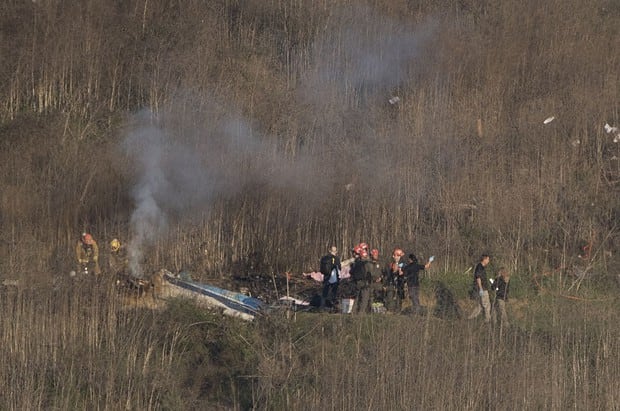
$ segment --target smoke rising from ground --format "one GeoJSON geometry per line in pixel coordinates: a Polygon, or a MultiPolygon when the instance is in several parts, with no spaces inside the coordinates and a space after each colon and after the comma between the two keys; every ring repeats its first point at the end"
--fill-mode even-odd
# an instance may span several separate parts
{"type": "Polygon", "coordinates": [[[181,213],[189,207],[205,201],[212,193],[212,188],[205,170],[197,153],[193,152],[186,146],[179,144],[157,125],[157,121],[150,112],[142,112],[133,119],[132,130],[127,134],[123,147],[135,172],[135,184],[131,192],[135,205],[130,221],[132,237],[129,243],[130,269],[135,276],[142,277],[140,263],[143,259],[144,247],[151,245],[161,236],[165,234],[171,213],[181,213]]]}
{"type": "Polygon", "coordinates": [[[131,193],[135,206],[130,219],[131,237],[129,244],[130,270],[134,276],[141,277],[145,249],[166,236],[170,218],[182,218],[195,212],[208,213],[215,200],[236,195],[257,184],[270,188],[302,193],[310,189],[307,181],[320,181],[324,175],[323,167],[314,167],[310,156],[300,155],[293,160],[281,153],[276,145],[256,131],[246,119],[234,114],[234,110],[228,109],[225,115],[213,109],[192,114],[202,120],[202,124],[174,110],[156,116],[150,112],[142,112],[134,117],[123,144],[124,152],[133,166],[134,184],[131,193]]]}
{"type": "MultiPolygon", "coordinates": [[[[392,143],[401,140],[381,133],[387,128],[374,121],[371,114],[376,108],[377,97],[387,102],[393,89],[406,84],[412,73],[419,72],[422,65],[418,57],[426,46],[435,27],[428,24],[412,29],[383,18],[369,19],[365,11],[354,14],[346,26],[331,27],[315,41],[315,67],[308,70],[299,86],[301,100],[296,108],[313,118],[300,118],[300,124],[313,135],[302,137],[294,155],[286,155],[278,141],[278,137],[262,133],[252,119],[244,117],[233,103],[224,102],[223,97],[183,95],[158,114],[143,112],[133,118],[124,143],[124,150],[134,167],[134,187],[131,194],[136,205],[131,217],[132,237],[129,244],[131,272],[136,276],[142,276],[141,264],[146,248],[165,236],[169,221],[195,211],[207,213],[217,199],[233,196],[254,185],[296,194],[321,206],[317,192],[328,198],[332,190],[366,189],[368,182],[384,191],[394,188],[394,164],[388,161],[386,149],[395,150],[390,161],[408,159],[401,148],[392,143]],[[358,21],[376,21],[372,28],[357,23],[358,21]],[[351,101],[352,96],[371,96],[364,101],[351,101]]],[[[299,203],[307,206],[310,202],[306,200],[299,203]]]]}

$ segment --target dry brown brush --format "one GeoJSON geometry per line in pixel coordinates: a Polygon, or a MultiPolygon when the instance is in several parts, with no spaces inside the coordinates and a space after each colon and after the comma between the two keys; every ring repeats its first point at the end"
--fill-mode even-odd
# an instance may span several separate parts
{"type": "MultiPolygon", "coordinates": [[[[587,284],[589,292],[618,291],[620,146],[603,125],[619,126],[619,9],[615,1],[433,2],[377,1],[357,2],[189,1],[44,1],[4,1],[0,6],[0,277],[48,291],[34,299],[50,313],[37,317],[26,293],[0,300],[15,317],[24,318],[32,327],[2,317],[8,368],[20,373],[3,372],[4,384],[20,383],[26,389],[3,395],[6,406],[61,407],[70,404],[157,408],[155,381],[170,368],[160,368],[136,386],[134,368],[123,365],[122,385],[103,375],[93,351],[100,349],[138,368],[146,359],[135,353],[120,352],[96,325],[113,332],[112,307],[66,290],[49,292],[75,268],[73,249],[81,231],[91,231],[102,247],[104,268],[110,239],[140,245],[140,275],[164,268],[227,280],[231,274],[271,276],[313,270],[329,243],[345,250],[361,240],[379,248],[385,258],[396,245],[424,257],[437,254],[437,266],[453,288],[470,281],[462,274],[482,252],[490,252],[498,264],[508,266],[523,288],[554,283],[554,296],[587,284]],[[146,197],[156,205],[150,236],[143,236],[139,218],[146,197]],[[76,382],[55,400],[44,394],[56,390],[58,375],[76,382]],[[79,326],[74,307],[88,313],[86,327],[79,326]],[[97,390],[79,384],[83,381],[104,381],[97,390]],[[92,365],[83,372],[71,359],[92,365]],[[30,345],[47,339],[55,345],[30,345]]],[[[612,386],[617,363],[607,362],[606,350],[615,347],[613,326],[604,331],[577,328],[576,334],[553,334],[550,350],[533,330],[502,336],[502,343],[513,350],[508,359],[520,390],[510,397],[525,408],[617,408],[617,397],[595,379],[612,386]],[[541,375],[552,396],[544,397],[532,378],[541,375]],[[520,357],[533,359],[524,370],[515,366],[520,357]],[[558,360],[545,369],[542,358],[547,354],[558,360]],[[593,384],[591,360],[600,364],[593,384]]],[[[408,333],[431,332],[422,346],[427,351],[446,334],[461,343],[470,362],[446,374],[451,384],[464,384],[479,396],[448,396],[444,403],[426,396],[432,387],[413,392],[391,383],[373,392],[369,375],[391,381],[397,376],[369,362],[360,347],[353,361],[342,366],[363,378],[352,392],[341,383],[327,384],[331,394],[325,397],[256,383],[257,404],[314,404],[334,408],[374,404],[408,408],[409,403],[476,409],[501,400],[467,377],[483,372],[485,387],[506,376],[473,360],[476,354],[495,361],[497,354],[480,340],[497,338],[470,329],[442,330],[443,323],[402,323],[408,333]]],[[[428,384],[427,369],[407,365],[406,384],[428,384]]],[[[367,333],[379,344],[388,336],[364,329],[345,332],[351,340],[367,333]]],[[[142,348],[159,346],[144,333],[122,337],[141,340],[142,348]]],[[[416,351],[399,359],[413,363],[433,360],[416,351]]],[[[328,360],[328,373],[337,381],[345,381],[328,360]]]]}

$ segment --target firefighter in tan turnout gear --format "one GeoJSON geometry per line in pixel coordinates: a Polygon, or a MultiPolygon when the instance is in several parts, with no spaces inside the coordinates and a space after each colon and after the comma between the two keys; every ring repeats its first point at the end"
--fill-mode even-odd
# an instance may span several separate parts
{"type": "Polygon", "coordinates": [[[109,264],[110,274],[117,277],[125,275],[127,270],[128,262],[128,256],[125,248],[118,239],[114,238],[110,243],[110,247],[109,264]]]}
{"type": "Polygon", "coordinates": [[[101,274],[101,270],[99,264],[99,249],[97,244],[91,234],[87,233],[83,233],[76,246],[76,256],[78,265],[77,269],[78,273],[82,273],[86,274],[92,272],[97,275],[101,274]]]}

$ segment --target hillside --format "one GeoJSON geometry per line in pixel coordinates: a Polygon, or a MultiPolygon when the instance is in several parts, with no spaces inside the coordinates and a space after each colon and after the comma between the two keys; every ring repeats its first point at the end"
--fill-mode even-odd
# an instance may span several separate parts
{"type": "Polygon", "coordinates": [[[386,257],[394,246],[441,255],[445,269],[468,267],[481,251],[490,251],[517,271],[532,272],[567,265],[587,242],[592,244],[598,270],[606,274],[612,264],[617,272],[619,148],[603,125],[618,126],[618,27],[614,24],[619,12],[614,2],[596,2],[454,3],[370,2],[362,7],[346,1],[315,7],[311,3],[203,2],[125,2],[121,5],[87,0],[65,5],[47,2],[5,2],[1,13],[2,143],[2,272],[22,272],[26,264],[35,277],[69,269],[73,245],[82,230],[91,231],[101,243],[117,237],[142,249],[146,271],[164,267],[225,274],[251,262],[268,271],[308,271],[331,242],[345,250],[361,240],[378,247],[386,257]]]}
{"type": "Polygon", "coordinates": [[[0,3],[0,280],[9,280],[0,295],[3,356],[8,359],[0,383],[21,389],[0,396],[0,408],[209,409],[385,408],[460,409],[502,408],[547,409],[618,408],[617,325],[614,321],[620,284],[620,131],[620,6],[617,0],[481,1],[336,0],[331,2],[251,0],[178,1],[10,0],[0,3]],[[242,286],[273,300],[289,271],[296,282],[294,293],[311,292],[301,275],[318,269],[319,257],[334,243],[347,258],[347,250],[362,240],[379,249],[385,263],[395,247],[438,259],[422,287],[430,303],[438,281],[465,302],[471,267],[482,252],[493,255],[492,274],[502,265],[512,272],[520,312],[516,328],[500,336],[480,332],[474,324],[448,323],[431,316],[417,322],[407,317],[353,319],[324,316],[300,317],[300,323],[273,319],[248,327],[181,304],[157,312],[123,309],[109,288],[74,286],[67,275],[76,268],[75,246],[82,232],[90,232],[100,244],[105,275],[111,240],[116,237],[129,249],[132,275],[147,277],[160,268],[189,271],[199,280],[237,289],[242,286]],[[425,337],[419,347],[373,357],[374,347],[398,344],[412,335],[425,337]],[[498,360],[497,343],[508,350],[509,370],[478,363],[480,354],[494,365],[498,360]],[[515,383],[505,402],[493,394],[474,396],[489,387],[515,383]],[[433,388],[462,387],[441,401],[427,395],[433,388]],[[324,339],[334,339],[339,354],[355,346],[353,357],[331,355],[324,339]],[[404,375],[380,367],[397,359],[406,363],[404,375]],[[348,392],[350,374],[363,375],[354,393],[348,392]],[[414,394],[402,387],[423,382],[423,390],[414,394]],[[545,391],[531,382],[541,375],[545,391]],[[186,378],[168,385],[177,372],[186,378]],[[371,381],[389,381],[375,390],[371,381]],[[307,335],[314,337],[305,353],[307,335]]]}

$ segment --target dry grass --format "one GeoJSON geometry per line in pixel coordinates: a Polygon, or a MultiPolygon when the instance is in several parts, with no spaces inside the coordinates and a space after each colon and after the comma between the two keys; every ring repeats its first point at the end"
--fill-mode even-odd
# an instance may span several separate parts
{"type": "Polygon", "coordinates": [[[105,287],[85,291],[63,283],[74,264],[73,248],[80,231],[91,230],[106,254],[108,240],[132,238],[133,189],[139,179],[139,161],[118,150],[142,108],[152,111],[162,132],[197,158],[189,194],[213,187],[213,193],[188,207],[169,207],[167,231],[145,250],[144,272],[188,269],[198,277],[227,280],[231,274],[269,275],[313,270],[326,246],[334,242],[342,251],[363,240],[386,254],[396,245],[424,256],[437,254],[436,271],[459,296],[470,281],[460,274],[483,252],[491,252],[498,264],[510,267],[521,301],[531,302],[530,281],[548,272],[557,273],[558,287],[544,297],[554,299],[569,288],[574,267],[589,267],[581,292],[594,294],[617,288],[620,149],[603,130],[604,123],[619,126],[619,9],[615,1],[477,2],[333,1],[154,2],[132,0],[116,4],[102,2],[6,1],[0,5],[0,279],[19,279],[23,288],[2,293],[2,383],[1,409],[71,408],[144,409],[200,408],[201,398],[232,408],[352,408],[403,409],[436,408],[615,409],[618,403],[617,328],[610,319],[615,307],[600,311],[592,324],[585,305],[570,326],[559,307],[541,307],[542,316],[520,311],[520,328],[497,336],[470,325],[386,317],[367,321],[327,320],[290,330],[290,339],[256,337],[247,348],[260,359],[256,369],[235,368],[237,375],[211,383],[231,370],[223,365],[212,375],[199,374],[167,389],[182,359],[186,370],[196,368],[204,354],[196,343],[180,354],[177,344],[198,338],[138,307],[125,311],[105,287]],[[592,244],[592,260],[584,261],[577,257],[585,243],[592,244]],[[320,335],[308,348],[300,344],[311,329],[320,335]],[[402,98],[395,107],[386,102],[394,94],[402,98]],[[507,368],[497,365],[505,348],[507,368]]]}
{"type": "MultiPolygon", "coordinates": [[[[270,361],[278,361],[279,355],[283,370],[272,364],[267,374],[257,380],[256,385],[263,390],[265,409],[283,408],[372,409],[549,409],[581,408],[614,409],[620,399],[617,393],[619,365],[612,353],[617,347],[618,329],[610,315],[596,317],[595,321],[581,322],[574,317],[568,324],[556,308],[550,313],[554,318],[553,327],[542,329],[533,321],[532,313],[515,328],[500,330],[490,328],[480,323],[461,321],[443,321],[430,317],[375,316],[361,319],[346,317],[303,318],[307,328],[313,327],[310,333],[303,327],[279,346],[281,351],[268,356],[270,361]]],[[[588,312],[583,306],[573,313],[583,321],[588,312]]]]}
{"type": "Polygon", "coordinates": [[[53,290],[32,288],[2,290],[2,309],[7,315],[2,315],[3,365],[0,380],[3,387],[2,409],[84,409],[96,407],[106,409],[137,408],[148,409],[161,402],[166,381],[172,378],[171,362],[175,355],[174,328],[167,331],[169,339],[162,341],[154,331],[155,320],[149,312],[121,310],[120,300],[111,297],[114,290],[109,286],[84,281],[56,286],[53,290]]]}
{"type": "Polygon", "coordinates": [[[361,316],[299,313],[291,317],[280,311],[251,324],[217,314],[211,315],[188,302],[172,301],[170,306],[155,311],[127,307],[111,287],[83,282],[59,285],[53,290],[7,288],[2,291],[0,353],[5,360],[0,370],[0,384],[5,387],[0,402],[2,409],[192,409],[196,408],[251,409],[475,409],[616,409],[620,404],[618,345],[617,303],[582,303],[559,298],[533,299],[526,304],[516,301],[510,305],[511,328],[490,327],[478,321],[444,320],[430,316],[384,315],[361,316]]]}

